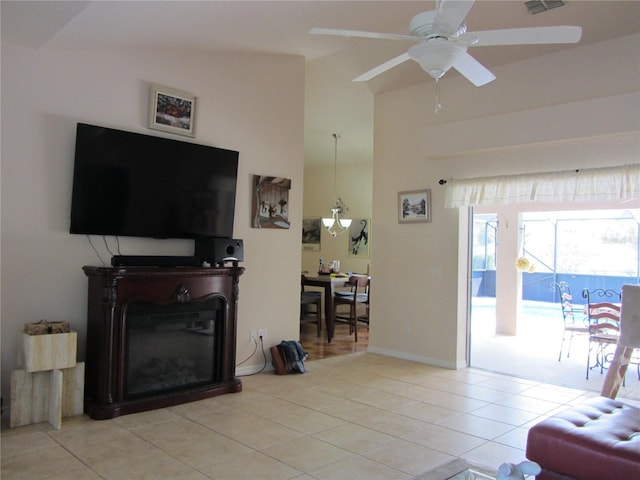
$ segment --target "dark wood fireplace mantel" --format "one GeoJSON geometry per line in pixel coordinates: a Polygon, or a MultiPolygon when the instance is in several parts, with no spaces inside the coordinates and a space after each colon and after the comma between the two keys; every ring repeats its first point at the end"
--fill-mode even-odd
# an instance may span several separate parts
{"type": "MultiPolygon", "coordinates": [[[[160,408],[242,390],[241,381],[235,376],[236,322],[239,278],[245,269],[237,266],[212,268],[176,267],[167,268],[145,267],[98,267],[86,266],[82,268],[88,278],[88,316],[85,371],[85,412],[93,419],[106,419],[125,414],[160,408]],[[183,332],[206,327],[181,328],[180,311],[185,310],[185,327],[195,314],[197,319],[200,304],[206,318],[212,352],[206,351],[207,380],[197,379],[183,382],[179,381],[169,387],[153,388],[145,395],[131,387],[132,370],[129,364],[147,349],[145,344],[135,344],[133,339],[139,331],[150,332],[153,339],[155,331],[164,332],[162,338],[172,334],[182,336],[183,332]],[[151,310],[155,315],[145,315],[138,323],[143,327],[133,331],[133,312],[151,310]],[[156,327],[154,318],[170,318],[168,327],[161,319],[156,327]],[[162,316],[164,309],[169,314],[162,316]]],[[[185,342],[185,338],[176,338],[176,343],[185,342]]],[[[181,364],[192,364],[191,360],[183,360],[181,364]]]]}

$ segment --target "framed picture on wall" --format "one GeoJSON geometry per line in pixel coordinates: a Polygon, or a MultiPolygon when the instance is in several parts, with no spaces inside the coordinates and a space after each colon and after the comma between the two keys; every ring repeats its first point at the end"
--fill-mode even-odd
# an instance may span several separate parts
{"type": "Polygon", "coordinates": [[[423,190],[402,191],[398,193],[398,223],[426,223],[431,222],[431,189],[425,189],[423,190]]]}
{"type": "Polygon", "coordinates": [[[353,219],[349,229],[349,249],[348,256],[352,257],[369,258],[370,254],[370,227],[371,223],[370,219],[353,219]]]}
{"type": "Polygon", "coordinates": [[[253,175],[252,214],[252,228],[290,229],[290,222],[288,217],[289,209],[289,191],[291,188],[291,179],[281,177],[253,175]]]}
{"type": "Polygon", "coordinates": [[[302,251],[320,251],[321,243],[321,218],[307,218],[302,220],[302,251]]]}
{"type": "Polygon", "coordinates": [[[148,122],[148,128],[193,137],[195,137],[195,129],[196,97],[189,93],[179,90],[159,85],[152,85],[150,89],[150,96],[148,122]]]}

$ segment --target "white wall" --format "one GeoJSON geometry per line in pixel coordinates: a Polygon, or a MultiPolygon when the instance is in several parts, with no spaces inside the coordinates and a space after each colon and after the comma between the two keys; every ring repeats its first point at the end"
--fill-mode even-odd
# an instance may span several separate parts
{"type": "Polygon", "coordinates": [[[634,35],[596,45],[580,47],[529,61],[494,69],[498,80],[480,88],[474,87],[461,77],[447,74],[440,83],[442,112],[433,114],[433,82],[380,95],[375,98],[375,118],[372,215],[375,219],[375,247],[372,262],[376,285],[371,301],[370,350],[449,367],[465,365],[466,307],[466,210],[444,209],[444,188],[437,183],[439,179],[476,177],[628,164],[639,161],[640,61],[638,54],[640,36],[634,35]],[[430,188],[433,202],[432,224],[397,224],[397,191],[430,188]]]}
{"type": "MultiPolygon", "coordinates": [[[[238,362],[250,354],[249,329],[268,328],[266,348],[285,339],[297,338],[298,332],[301,212],[303,179],[304,58],[291,56],[227,55],[157,52],[103,52],[32,50],[4,43],[2,47],[2,232],[1,243],[2,273],[2,395],[6,403],[10,397],[9,382],[11,371],[17,368],[18,340],[25,323],[42,319],[68,320],[79,335],[79,360],[83,360],[86,328],[86,280],[81,266],[101,264],[84,236],[68,234],[76,122],[84,122],[237,150],[240,154],[234,237],[244,239],[246,273],[240,279],[237,354],[238,362]],[[192,139],[146,130],[149,84],[157,83],[192,92],[198,96],[197,137],[192,139]],[[251,229],[250,224],[252,174],[281,176],[293,179],[289,198],[291,230],[251,229]]],[[[120,238],[122,254],[193,255],[193,241],[120,238]]],[[[253,371],[262,366],[263,358],[259,351],[238,373],[253,371]]],[[[107,264],[111,257],[98,236],[94,240],[107,264]]]]}

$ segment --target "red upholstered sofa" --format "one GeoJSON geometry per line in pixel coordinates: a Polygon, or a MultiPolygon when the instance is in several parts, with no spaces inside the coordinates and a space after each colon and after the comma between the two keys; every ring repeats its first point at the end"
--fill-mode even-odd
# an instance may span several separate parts
{"type": "Polygon", "coordinates": [[[542,480],[640,480],[640,409],[606,397],[596,397],[582,404],[568,409],[540,422],[529,430],[526,451],[526,457],[542,466],[542,473],[535,478],[542,480]]]}

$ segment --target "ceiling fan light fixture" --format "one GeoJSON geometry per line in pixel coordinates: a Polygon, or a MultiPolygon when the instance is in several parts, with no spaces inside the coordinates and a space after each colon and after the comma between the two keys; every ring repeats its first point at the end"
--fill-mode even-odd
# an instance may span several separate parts
{"type": "MultiPolygon", "coordinates": [[[[577,43],[581,37],[581,26],[556,26],[512,28],[467,32],[466,18],[471,8],[476,0],[436,0],[436,10],[417,14],[410,21],[410,35],[381,33],[352,30],[326,29],[313,29],[312,33],[395,40],[410,40],[418,43],[405,52],[375,67],[352,80],[358,82],[367,81],[411,59],[420,64],[421,68],[437,81],[452,67],[478,88],[494,80],[495,76],[477,60],[467,53],[467,47],[482,46],[557,44],[577,43]]],[[[566,5],[565,0],[525,0],[525,5],[533,10],[545,11],[566,5]]]]}
{"type": "Polygon", "coordinates": [[[453,66],[457,59],[461,54],[466,52],[467,48],[465,45],[455,43],[444,40],[435,39],[430,41],[420,44],[411,47],[408,52],[409,56],[419,64],[421,68],[435,79],[439,79],[453,66]]]}

